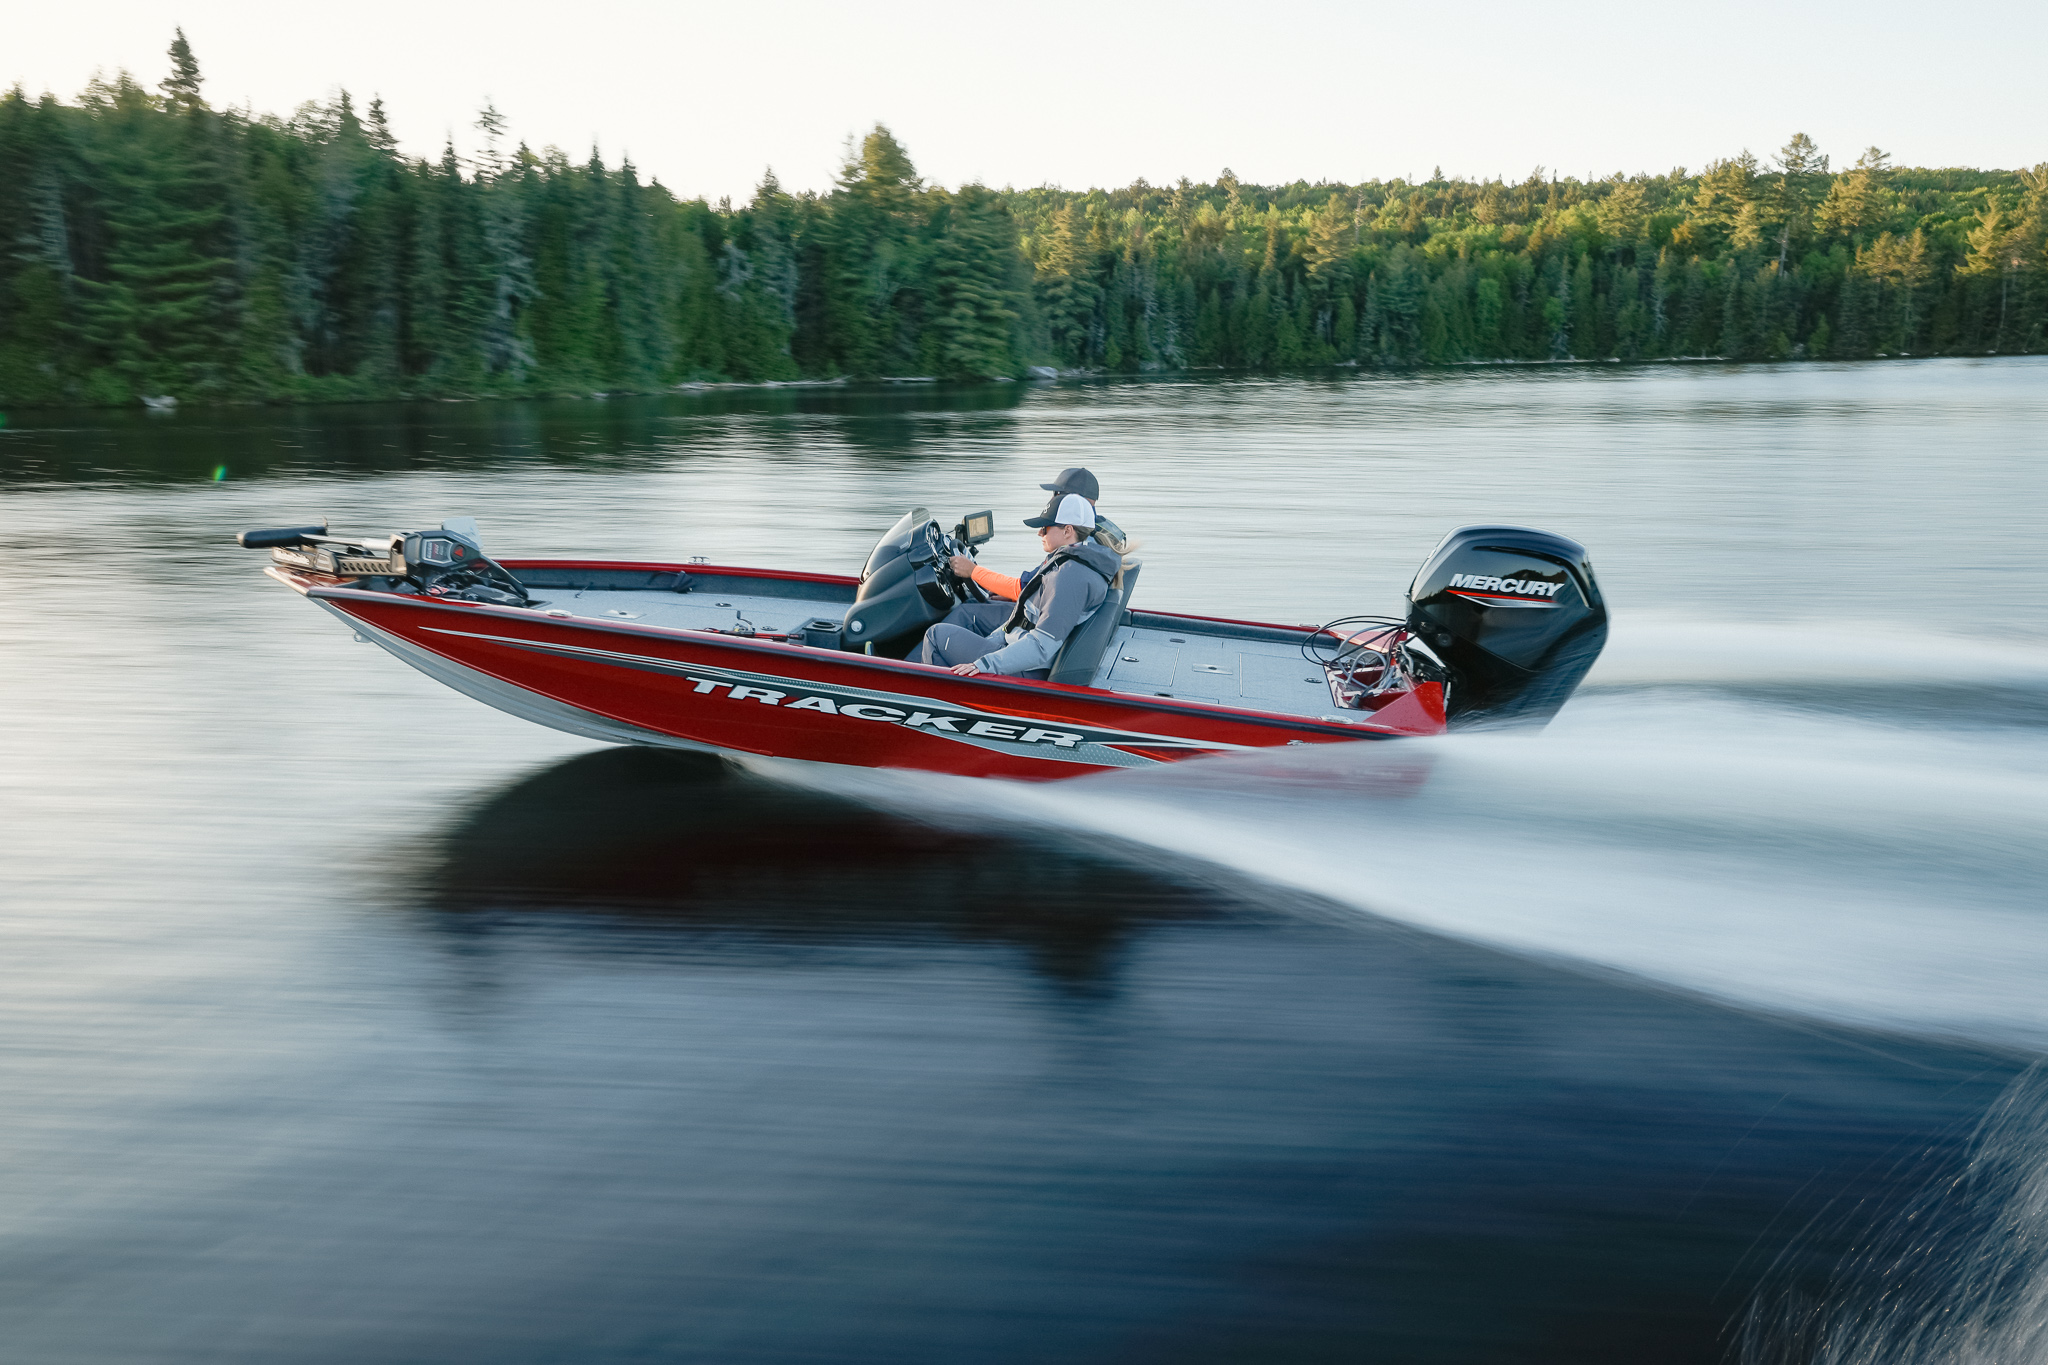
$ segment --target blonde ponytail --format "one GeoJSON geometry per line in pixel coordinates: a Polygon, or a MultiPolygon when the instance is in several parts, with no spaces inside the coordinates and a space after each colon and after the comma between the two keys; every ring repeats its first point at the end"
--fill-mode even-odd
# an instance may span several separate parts
{"type": "Polygon", "coordinates": [[[1135,562],[1132,557],[1142,545],[1142,541],[1113,535],[1108,530],[1099,528],[1092,533],[1092,540],[1118,554],[1121,560],[1119,569],[1111,583],[1111,588],[1122,588],[1124,579],[1124,570],[1135,562]]]}

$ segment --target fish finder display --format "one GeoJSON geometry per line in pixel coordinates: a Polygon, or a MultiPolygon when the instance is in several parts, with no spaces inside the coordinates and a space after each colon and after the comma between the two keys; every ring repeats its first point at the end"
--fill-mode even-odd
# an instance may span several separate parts
{"type": "Polygon", "coordinates": [[[993,538],[994,531],[992,511],[983,511],[967,515],[963,520],[957,538],[970,545],[982,544],[993,538]]]}

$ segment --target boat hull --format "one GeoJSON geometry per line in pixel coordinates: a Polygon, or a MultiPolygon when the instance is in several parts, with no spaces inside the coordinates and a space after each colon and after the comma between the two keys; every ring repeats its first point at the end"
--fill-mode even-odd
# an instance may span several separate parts
{"type": "Polygon", "coordinates": [[[1049,780],[1240,750],[1434,733],[1443,729],[1441,696],[1433,686],[1355,722],[1331,722],[1021,679],[960,675],[919,664],[704,631],[605,623],[522,610],[362,590],[341,579],[274,567],[269,572],[349,623],[359,634],[453,689],[526,720],[596,740],[983,777],[1049,780]]]}

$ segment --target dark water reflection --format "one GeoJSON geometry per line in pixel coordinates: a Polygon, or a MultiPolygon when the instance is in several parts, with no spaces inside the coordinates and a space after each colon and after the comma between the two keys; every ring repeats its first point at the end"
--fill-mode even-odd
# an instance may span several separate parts
{"type": "Polygon", "coordinates": [[[744,420],[770,449],[796,450],[824,424],[851,450],[896,461],[915,454],[935,438],[975,435],[1002,429],[1029,387],[1011,384],[975,386],[902,385],[711,389],[674,396],[545,401],[396,403],[275,408],[199,408],[171,414],[124,410],[40,411],[22,415],[0,449],[0,483],[102,480],[176,482],[212,478],[216,468],[235,479],[287,477],[311,472],[366,474],[421,470],[463,471],[524,464],[623,465],[671,454],[688,431],[715,441],[721,421],[744,420]]]}
{"type": "MultiPolygon", "coordinates": [[[[523,932],[545,915],[562,925],[610,924],[632,954],[676,943],[673,932],[634,934],[647,927],[750,942],[784,952],[901,940],[1012,946],[1046,979],[1072,989],[1109,989],[1123,948],[1143,925],[1207,916],[1200,899],[1125,864],[907,821],[857,804],[754,777],[715,758],[641,750],[607,750],[564,762],[488,799],[440,836],[419,872],[422,900],[438,929],[484,936],[523,932]]],[[[595,943],[605,936],[594,930],[572,936],[595,943]]]]}

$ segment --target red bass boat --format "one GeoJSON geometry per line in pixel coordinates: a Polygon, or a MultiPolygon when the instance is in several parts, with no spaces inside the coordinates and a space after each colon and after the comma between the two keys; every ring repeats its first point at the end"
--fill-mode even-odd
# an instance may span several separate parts
{"type": "Polygon", "coordinates": [[[993,534],[988,512],[966,517],[949,533],[923,507],[910,511],[884,535],[858,576],[686,564],[490,558],[468,518],[428,531],[369,536],[332,533],[324,525],[243,532],[241,545],[271,550],[269,574],[345,620],[357,633],[446,685],[511,714],[594,740],[1038,781],[1245,749],[1429,735],[1465,724],[1545,722],[1581,681],[1604,644],[1608,616],[1585,551],[1571,540],[1527,528],[1473,525],[1449,533],[1417,574],[1402,618],[1354,617],[1320,626],[1268,624],[1140,609],[1131,605],[1142,567],[1129,561],[1099,608],[1070,634],[1046,677],[965,676],[907,660],[927,627],[981,591],[947,567],[993,534]]]}

